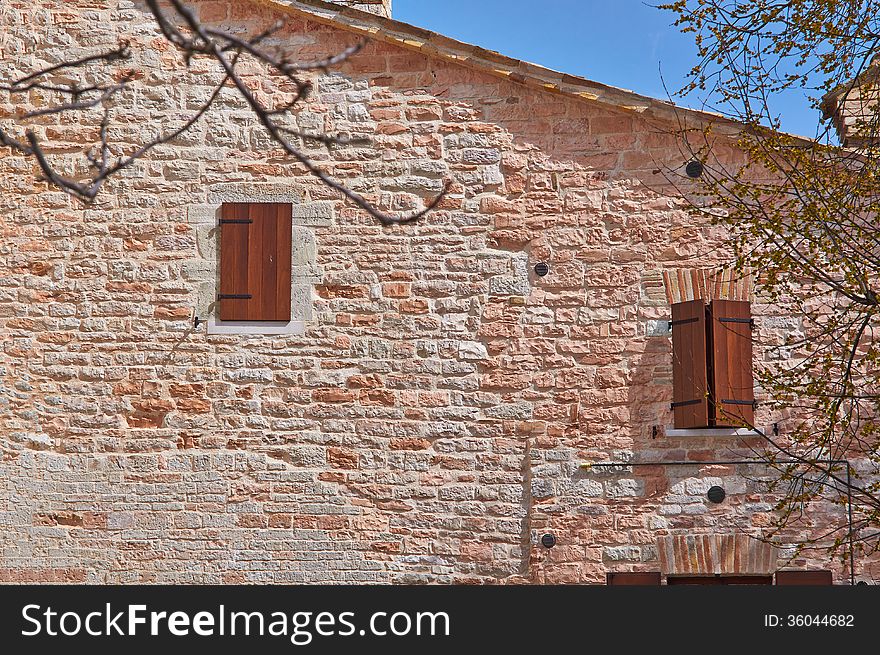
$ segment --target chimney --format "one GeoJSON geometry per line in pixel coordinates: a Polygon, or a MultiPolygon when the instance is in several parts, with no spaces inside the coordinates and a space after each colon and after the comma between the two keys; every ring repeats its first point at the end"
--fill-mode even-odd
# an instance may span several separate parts
{"type": "Polygon", "coordinates": [[[392,0],[326,0],[330,3],[352,7],[366,12],[382,16],[387,18],[391,18],[391,8],[392,0]]]}

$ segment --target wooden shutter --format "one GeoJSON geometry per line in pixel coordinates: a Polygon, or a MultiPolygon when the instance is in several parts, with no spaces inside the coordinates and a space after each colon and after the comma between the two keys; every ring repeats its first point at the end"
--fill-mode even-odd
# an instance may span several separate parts
{"type": "Polygon", "coordinates": [[[773,576],[728,576],[714,575],[712,576],[671,576],[667,578],[667,585],[707,585],[714,586],[745,585],[772,585],[773,581],[773,576]]]}
{"type": "Polygon", "coordinates": [[[711,356],[710,371],[715,425],[740,427],[754,425],[754,390],[752,364],[752,327],[750,303],[745,301],[713,300],[710,305],[711,327],[711,356]]]}
{"type": "Polygon", "coordinates": [[[292,208],[288,203],[226,203],[222,206],[220,225],[220,281],[218,297],[219,319],[225,321],[290,321],[291,296],[292,208]]]}
{"type": "Polygon", "coordinates": [[[720,576],[669,576],[667,579],[667,585],[671,586],[676,585],[691,585],[712,586],[723,585],[720,576]]]}
{"type": "Polygon", "coordinates": [[[661,574],[658,572],[608,572],[606,576],[606,585],[637,586],[657,586],[661,584],[661,574]]]}
{"type": "Polygon", "coordinates": [[[815,570],[811,571],[777,571],[776,576],[776,585],[792,586],[799,585],[809,585],[820,586],[833,585],[833,577],[831,571],[823,570],[815,570]]]}
{"type": "Polygon", "coordinates": [[[707,375],[706,310],[702,300],[672,304],[673,378],[673,392],[674,428],[690,428],[707,427],[709,423],[708,381],[707,375]]]}

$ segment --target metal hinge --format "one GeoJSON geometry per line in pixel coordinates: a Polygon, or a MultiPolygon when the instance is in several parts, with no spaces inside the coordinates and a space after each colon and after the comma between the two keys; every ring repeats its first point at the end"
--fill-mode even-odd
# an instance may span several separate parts
{"type": "Polygon", "coordinates": [[[252,294],[217,294],[217,300],[236,299],[252,299],[252,294]]]}
{"type": "Polygon", "coordinates": [[[676,320],[672,320],[668,322],[670,331],[674,326],[690,323],[696,322],[700,319],[697,317],[691,317],[691,318],[676,320]]]}
{"type": "Polygon", "coordinates": [[[673,409],[677,407],[692,405],[702,403],[704,399],[694,399],[692,400],[676,402],[671,403],[670,406],[673,409]]]}
{"type": "Polygon", "coordinates": [[[252,219],[220,219],[219,222],[221,224],[250,224],[254,223],[252,219]]]}
{"type": "Polygon", "coordinates": [[[717,321],[724,323],[738,323],[749,324],[751,328],[754,328],[755,322],[753,318],[737,318],[719,317],[717,321]]]}

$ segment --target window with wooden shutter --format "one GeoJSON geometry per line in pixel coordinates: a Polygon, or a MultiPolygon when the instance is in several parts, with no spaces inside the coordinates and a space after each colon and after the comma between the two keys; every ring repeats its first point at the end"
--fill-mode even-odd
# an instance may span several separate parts
{"type": "Polygon", "coordinates": [[[608,572],[606,576],[606,585],[633,586],[659,586],[661,583],[661,574],[658,572],[608,572]]]}
{"type": "Polygon", "coordinates": [[[702,300],[672,304],[673,376],[673,393],[674,427],[680,428],[705,427],[709,425],[709,412],[707,364],[706,306],[702,300]]]}
{"type": "Polygon", "coordinates": [[[714,300],[707,306],[702,299],[672,304],[673,378],[673,395],[674,427],[679,429],[717,427],[740,427],[753,424],[755,403],[752,364],[752,323],[750,303],[745,301],[714,300]]]}
{"type": "Polygon", "coordinates": [[[292,209],[289,203],[224,203],[221,210],[220,229],[220,280],[218,296],[218,316],[221,321],[291,321],[291,261],[292,239],[292,209]]]}
{"type": "Polygon", "coordinates": [[[711,394],[714,410],[715,425],[737,427],[754,424],[754,392],[752,366],[752,321],[749,301],[713,300],[708,307],[711,318],[711,340],[712,356],[710,360],[711,382],[711,394]]]}
{"type": "Polygon", "coordinates": [[[710,576],[671,576],[667,577],[667,585],[686,585],[719,586],[750,585],[755,585],[768,586],[773,584],[773,577],[769,575],[767,576],[745,575],[714,575],[710,576]]]}

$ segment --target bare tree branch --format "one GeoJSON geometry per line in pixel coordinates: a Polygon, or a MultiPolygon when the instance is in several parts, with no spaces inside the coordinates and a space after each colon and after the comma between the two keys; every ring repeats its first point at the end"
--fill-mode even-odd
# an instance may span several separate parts
{"type": "Polygon", "coordinates": [[[38,90],[53,94],[58,101],[51,106],[24,112],[17,119],[22,122],[63,113],[101,111],[97,142],[83,154],[91,174],[75,176],[62,172],[53,162],[49,145],[42,142],[35,129],[25,126],[22,139],[0,128],[0,144],[35,160],[45,181],[87,203],[93,202],[108,179],[146,156],[156,147],[170,143],[193,127],[215,104],[222,90],[230,86],[246,104],[257,122],[265,129],[274,143],[309,173],[384,225],[417,221],[439,205],[450,189],[451,181],[445,181],[443,190],[419,211],[398,215],[383,212],[365,197],[333,178],[297,145],[297,141],[332,146],[365,145],[368,139],[307,132],[283,124],[298,105],[307,100],[313,83],[300,74],[315,71],[324,73],[348,60],[363,48],[363,43],[358,43],[318,61],[296,61],[281,47],[270,46],[268,41],[284,27],[284,22],[277,22],[257,34],[243,37],[203,25],[192,10],[180,0],[168,0],[169,9],[163,9],[157,0],[146,0],[147,7],[161,33],[178,51],[188,65],[197,57],[213,60],[220,79],[208,99],[194,110],[179,126],[169,129],[126,154],[116,154],[121,150],[108,140],[116,104],[135,81],[134,72],[119,70],[115,66],[132,58],[131,42],[123,40],[115,49],[62,62],[0,85],[0,89],[14,95],[38,90]],[[276,107],[271,107],[258,99],[241,77],[238,66],[245,57],[279,75],[296,90],[291,97],[276,107]],[[103,81],[87,83],[57,81],[58,76],[86,78],[87,73],[103,81]]]}

